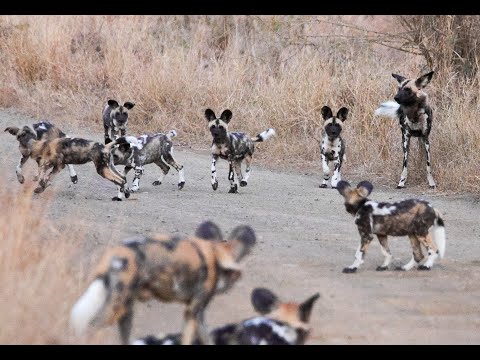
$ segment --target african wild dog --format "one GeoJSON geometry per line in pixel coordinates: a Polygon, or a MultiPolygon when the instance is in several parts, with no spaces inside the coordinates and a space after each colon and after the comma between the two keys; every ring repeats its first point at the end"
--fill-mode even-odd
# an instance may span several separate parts
{"type": "Polygon", "coordinates": [[[385,257],[383,264],[377,267],[377,271],[387,270],[392,258],[387,239],[388,235],[395,236],[408,236],[413,250],[413,257],[408,263],[396,269],[408,271],[417,264],[419,270],[430,270],[438,256],[444,257],[446,241],[444,223],[440,213],[427,201],[415,199],[410,199],[392,203],[371,201],[367,198],[374,186],[366,180],[361,182],[353,189],[347,181],[340,181],[337,185],[338,192],[345,198],[345,207],[348,213],[355,216],[355,222],[361,237],[361,243],[358,248],[352,265],[343,269],[344,273],[354,273],[364,261],[366,251],[375,233],[380,243],[382,252],[385,257]],[[418,265],[424,258],[422,251],[422,246],[426,248],[428,255],[426,262],[422,265],[418,265]],[[428,234],[431,227],[433,234],[428,234]]]}
{"type": "Polygon", "coordinates": [[[243,132],[228,132],[228,124],[232,117],[232,112],[228,109],[223,111],[219,119],[210,108],[205,111],[205,116],[208,122],[209,129],[213,137],[212,146],[212,164],[211,168],[212,176],[211,181],[213,190],[218,189],[218,182],[216,172],[216,163],[219,157],[229,161],[229,172],[230,188],[229,193],[237,193],[238,187],[237,183],[240,179],[240,186],[247,186],[248,180],[251,170],[251,165],[255,148],[255,142],[262,142],[268,139],[275,134],[275,130],[270,128],[263,132],[252,138],[243,132]],[[246,163],[246,167],[245,176],[242,175],[241,166],[243,159],[246,163]],[[234,172],[234,168],[237,176],[235,181],[234,172]]]}
{"type": "Polygon", "coordinates": [[[332,111],[328,106],[324,106],[321,110],[322,116],[324,120],[321,148],[321,155],[323,174],[323,181],[319,188],[326,188],[328,180],[330,176],[329,162],[332,161],[334,166],[334,171],[331,183],[332,188],[336,187],[341,178],[340,172],[343,161],[345,161],[345,142],[340,135],[342,131],[343,124],[347,118],[348,112],[348,108],[342,107],[334,117],[332,111]]]}
{"type": "MultiPolygon", "coordinates": [[[[95,165],[98,174],[119,186],[122,192],[124,191],[126,197],[129,197],[128,189],[124,189],[126,179],[118,172],[113,163],[113,159],[110,152],[114,145],[126,143],[125,138],[120,138],[107,145],[92,141],[80,138],[58,138],[53,140],[33,141],[31,155],[37,162],[40,170],[39,175],[39,186],[33,191],[36,193],[42,193],[56,174],[64,168],[66,164],[84,164],[92,161],[95,165]],[[52,169],[48,175],[47,172],[50,169],[52,169]]],[[[117,200],[116,196],[111,200],[117,200]]]]}
{"type": "Polygon", "coordinates": [[[204,322],[204,311],[214,296],[230,289],[241,276],[239,261],[250,252],[256,240],[256,235],[251,227],[243,225],[234,228],[227,241],[222,241],[222,234],[218,226],[207,220],[198,226],[194,236],[184,237],[163,235],[145,236],[135,239],[131,239],[105,253],[94,275],[94,279],[85,292],[72,308],[70,322],[77,334],[82,334],[90,324],[100,326],[107,326],[118,323],[122,344],[129,344],[129,339],[133,316],[133,305],[136,300],[143,301],[154,299],[164,302],[179,302],[185,304],[184,325],[182,336],[182,344],[191,344],[196,337],[200,338],[202,343],[211,344],[209,332],[204,322]]]}
{"type": "MultiPolygon", "coordinates": [[[[36,140],[51,140],[57,138],[67,138],[69,137],[53,124],[47,121],[42,121],[31,126],[25,126],[21,129],[16,127],[7,127],[4,131],[16,136],[19,143],[19,149],[22,156],[16,168],[16,173],[18,181],[22,184],[24,183],[25,179],[22,173],[22,168],[31,156],[33,141],[36,140]]],[[[78,178],[71,164],[67,164],[71,180],[75,185],[78,181],[78,178]]],[[[35,181],[39,179],[37,174],[35,181]]]]}
{"type": "MultiPolygon", "coordinates": [[[[301,303],[292,303],[282,302],[269,290],[265,288],[255,288],[251,294],[251,301],[254,309],[262,315],[250,318],[237,323],[233,323],[220,327],[214,329],[211,333],[211,337],[215,345],[303,345],[308,339],[310,331],[309,321],[313,305],[321,295],[317,293],[301,303]]],[[[181,334],[178,333],[165,336],[147,336],[136,340],[131,344],[136,345],[181,345],[181,334]]],[[[193,343],[197,345],[201,344],[198,338],[193,343]]]]}
{"type": "Polygon", "coordinates": [[[404,188],[407,181],[407,174],[408,158],[410,142],[410,137],[418,137],[425,147],[427,167],[427,178],[430,188],[435,188],[436,184],[433,178],[431,170],[431,159],[429,139],[433,118],[432,110],[428,103],[428,99],[427,94],[422,90],[427,86],[431,80],[434,73],[433,71],[422,76],[415,80],[408,79],[402,76],[395,74],[391,74],[400,84],[399,89],[394,98],[395,102],[391,101],[384,103],[375,112],[376,115],[382,115],[391,117],[399,120],[402,133],[403,161],[403,167],[400,179],[397,188],[404,188]]]}
{"type": "Polygon", "coordinates": [[[181,189],[185,186],[184,170],[182,165],[176,162],[173,156],[173,145],[171,138],[176,136],[176,131],[172,130],[166,134],[160,133],[149,135],[143,135],[137,138],[129,136],[125,137],[131,144],[124,144],[114,148],[112,152],[115,165],[125,165],[124,174],[125,178],[131,169],[135,169],[135,175],[132,185],[129,190],[132,192],[138,191],[140,178],[144,171],[142,166],[153,163],[161,167],[162,173],[158,179],[151,184],[155,186],[161,185],[164,178],[168,173],[171,166],[175,168],[179,174],[178,188],[181,189]]]}
{"type": "Polygon", "coordinates": [[[129,111],[131,109],[136,105],[131,102],[125,102],[122,107],[116,100],[108,100],[104,107],[103,112],[103,119],[105,135],[105,145],[112,141],[112,139],[117,139],[120,133],[123,138],[126,134],[128,121],[129,111]],[[111,134],[111,138],[109,134],[109,130],[111,134]]]}

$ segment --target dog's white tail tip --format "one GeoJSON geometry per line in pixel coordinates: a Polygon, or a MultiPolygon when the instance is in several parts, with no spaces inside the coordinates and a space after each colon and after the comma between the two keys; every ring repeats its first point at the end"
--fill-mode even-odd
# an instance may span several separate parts
{"type": "Polygon", "coordinates": [[[374,114],[377,116],[385,116],[395,118],[397,117],[397,111],[400,107],[400,105],[394,101],[388,101],[383,103],[382,103],[379,108],[375,110],[374,114]]]}
{"type": "Polygon", "coordinates": [[[95,279],[89,286],[85,292],[75,304],[72,308],[70,316],[70,325],[77,336],[84,334],[88,326],[101,310],[105,304],[108,294],[107,290],[102,279],[95,279]]]}
{"type": "Polygon", "coordinates": [[[169,131],[167,135],[169,138],[172,138],[177,136],[177,134],[176,130],[173,130],[173,129],[169,131]]]}
{"type": "Polygon", "coordinates": [[[437,215],[438,216],[436,220],[433,228],[432,235],[434,241],[438,248],[440,258],[443,258],[445,253],[446,243],[446,237],[445,228],[443,220],[437,215]]]}

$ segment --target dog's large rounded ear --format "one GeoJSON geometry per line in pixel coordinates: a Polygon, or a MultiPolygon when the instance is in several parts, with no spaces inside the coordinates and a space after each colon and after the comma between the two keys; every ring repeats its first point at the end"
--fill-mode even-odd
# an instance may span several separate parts
{"type": "Polygon", "coordinates": [[[216,224],[211,221],[205,221],[198,226],[195,232],[195,236],[206,240],[218,241],[222,241],[223,237],[222,233],[220,229],[216,224]]]}
{"type": "Polygon", "coordinates": [[[251,302],[255,310],[259,313],[263,315],[270,313],[278,307],[279,301],[276,295],[269,290],[265,288],[255,288],[251,294],[251,302]]]}
{"type": "Polygon", "coordinates": [[[229,242],[232,242],[234,244],[231,249],[232,249],[232,254],[235,261],[241,260],[244,256],[248,254],[256,241],[256,235],[254,231],[250,226],[244,225],[240,225],[233,229],[229,237],[229,242]]]}
{"type": "Polygon", "coordinates": [[[427,86],[431,80],[434,73],[434,71],[432,71],[418,78],[415,82],[416,87],[420,89],[421,89],[427,86]]]}
{"type": "Polygon", "coordinates": [[[323,106],[321,110],[321,113],[324,120],[326,120],[330,119],[333,115],[332,110],[327,106],[323,106]]]}
{"type": "Polygon", "coordinates": [[[119,107],[119,105],[117,101],[115,100],[108,100],[108,105],[114,109],[119,107]]]}
{"type": "Polygon", "coordinates": [[[299,317],[301,321],[305,322],[309,322],[310,317],[313,306],[318,298],[320,297],[320,293],[316,293],[301,304],[300,303],[299,310],[299,317]]]}
{"type": "Polygon", "coordinates": [[[360,195],[361,195],[364,197],[368,196],[372,191],[373,189],[373,185],[368,181],[360,181],[362,182],[358,183],[357,187],[360,191],[360,195]]]}
{"type": "Polygon", "coordinates": [[[206,117],[207,121],[211,121],[216,119],[216,115],[215,115],[214,111],[209,108],[205,110],[205,119],[206,117]]]}
{"type": "Polygon", "coordinates": [[[19,131],[19,128],[15,127],[7,127],[4,131],[16,136],[19,131]]]}
{"type": "Polygon", "coordinates": [[[342,107],[337,113],[336,117],[342,121],[343,123],[347,118],[349,110],[345,107],[342,107]]]}
{"type": "Polygon", "coordinates": [[[229,123],[231,119],[233,114],[232,113],[229,109],[227,109],[223,111],[220,117],[221,120],[228,124],[229,123]]]}
{"type": "Polygon", "coordinates": [[[352,186],[346,181],[342,180],[338,182],[336,187],[339,193],[343,196],[346,190],[352,186]]]}
{"type": "Polygon", "coordinates": [[[129,110],[132,109],[135,105],[134,103],[130,102],[125,102],[123,106],[129,110]]]}
{"type": "Polygon", "coordinates": [[[394,74],[392,72],[392,75],[398,82],[400,85],[405,79],[406,81],[406,77],[404,77],[400,75],[394,74]]]}

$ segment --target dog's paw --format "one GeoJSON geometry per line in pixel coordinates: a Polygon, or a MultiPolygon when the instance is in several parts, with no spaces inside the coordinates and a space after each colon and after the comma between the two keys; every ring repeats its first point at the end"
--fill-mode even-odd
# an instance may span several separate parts
{"type": "MultiPolygon", "coordinates": [[[[21,185],[22,184],[23,184],[25,180],[25,179],[23,175],[17,175],[17,179],[21,185]]],[[[34,181],[36,181],[35,179],[34,181]]]]}
{"type": "Polygon", "coordinates": [[[399,189],[403,189],[406,187],[404,186],[397,185],[397,187],[395,188],[399,189]]]}
{"type": "Polygon", "coordinates": [[[343,269],[342,272],[345,273],[355,273],[357,270],[357,268],[351,268],[347,267],[343,269]]]}
{"type": "Polygon", "coordinates": [[[112,201],[122,201],[122,199],[117,196],[116,196],[112,198],[112,201]]]}
{"type": "Polygon", "coordinates": [[[327,188],[327,184],[322,184],[318,186],[320,187],[318,188],[327,188]]]}
{"type": "Polygon", "coordinates": [[[388,266],[378,266],[376,269],[376,271],[383,271],[388,270],[388,266]]]}
{"type": "Polygon", "coordinates": [[[431,190],[436,189],[436,185],[431,185],[430,184],[429,189],[433,189],[431,190]]]}
{"type": "Polygon", "coordinates": [[[130,197],[131,193],[129,189],[125,189],[124,192],[125,198],[129,199],[128,198],[130,197]]]}
{"type": "Polygon", "coordinates": [[[423,271],[431,270],[431,267],[426,266],[422,264],[423,265],[418,266],[418,268],[416,269],[423,271]]]}
{"type": "Polygon", "coordinates": [[[162,184],[163,183],[157,180],[153,182],[152,185],[154,186],[158,186],[162,184]]]}
{"type": "Polygon", "coordinates": [[[36,194],[42,193],[45,189],[44,187],[40,186],[34,189],[34,193],[38,193],[36,194]]]}
{"type": "Polygon", "coordinates": [[[73,184],[77,184],[78,180],[78,178],[76,174],[75,176],[71,176],[71,180],[73,184]]]}
{"type": "Polygon", "coordinates": [[[242,180],[241,179],[240,186],[243,187],[247,186],[248,183],[246,182],[248,181],[242,180]]]}
{"type": "Polygon", "coordinates": [[[212,184],[212,186],[213,190],[217,190],[218,186],[218,181],[216,181],[216,182],[212,184]]]}
{"type": "Polygon", "coordinates": [[[228,193],[236,193],[238,192],[238,188],[236,184],[234,186],[229,189],[228,193]]]}
{"type": "Polygon", "coordinates": [[[402,266],[397,266],[393,269],[396,271],[408,271],[402,266]]]}
{"type": "Polygon", "coordinates": [[[182,190],[185,184],[185,182],[181,182],[179,183],[178,184],[178,189],[181,190],[182,190]]]}

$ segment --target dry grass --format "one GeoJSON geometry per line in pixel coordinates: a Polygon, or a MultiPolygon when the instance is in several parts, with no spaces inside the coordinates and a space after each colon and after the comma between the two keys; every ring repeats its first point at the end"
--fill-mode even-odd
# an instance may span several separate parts
{"type": "MultiPolygon", "coordinates": [[[[136,102],[136,107],[131,111],[130,130],[135,134],[176,129],[179,134],[178,141],[208,148],[210,139],[202,113],[209,106],[218,113],[228,107],[233,111],[232,130],[244,130],[253,135],[269,127],[277,129],[277,138],[260,146],[256,159],[278,165],[312,169],[320,175],[318,132],[322,123],[319,109],[327,104],[335,111],[342,106],[349,106],[350,112],[344,136],[347,142],[347,162],[344,167],[344,178],[361,177],[395,186],[399,178],[402,160],[399,127],[393,120],[373,118],[373,112],[380,103],[393,97],[397,84],[390,74],[394,72],[414,77],[426,71],[425,60],[421,57],[380,46],[365,40],[355,28],[332,25],[328,22],[340,22],[376,31],[395,32],[399,28],[393,17],[370,16],[118,16],[11,16],[0,18],[0,79],[5,89],[14,89],[14,95],[3,101],[39,118],[49,117],[56,122],[93,129],[97,140],[102,141],[101,109],[107,98],[136,102]]],[[[478,75],[468,81],[460,78],[454,69],[444,68],[436,75],[428,89],[434,109],[435,122],[431,138],[434,176],[441,191],[480,193],[479,149],[480,143],[478,75]]],[[[427,187],[424,154],[414,142],[408,183],[427,187]]]]}

